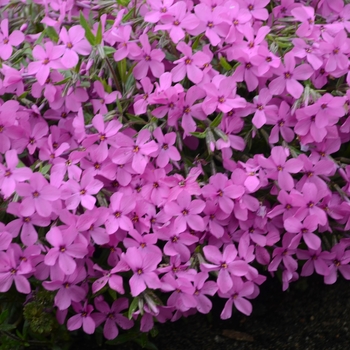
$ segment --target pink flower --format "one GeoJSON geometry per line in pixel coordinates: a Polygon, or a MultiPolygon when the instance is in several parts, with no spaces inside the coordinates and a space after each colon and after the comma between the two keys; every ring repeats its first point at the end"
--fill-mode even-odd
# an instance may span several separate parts
{"type": "Polygon", "coordinates": [[[61,61],[65,68],[72,68],[76,66],[79,62],[79,58],[78,54],[85,56],[89,55],[91,51],[91,46],[85,38],[85,30],[79,25],[71,27],[67,30],[63,25],[59,37],[63,44],[65,44],[65,50],[63,55],[61,61]]]}
{"type": "Polygon", "coordinates": [[[28,65],[28,74],[34,74],[38,82],[43,85],[49,76],[51,68],[56,69],[62,68],[60,57],[65,53],[65,47],[62,45],[54,45],[51,41],[45,42],[45,50],[41,45],[36,45],[33,50],[33,56],[36,61],[32,62],[28,65]]]}
{"type": "Polygon", "coordinates": [[[92,318],[93,318],[95,322],[97,328],[101,323],[105,322],[104,326],[103,331],[105,338],[110,340],[114,339],[118,336],[119,332],[118,326],[125,330],[132,328],[134,324],[134,322],[123,315],[123,312],[128,309],[129,304],[128,299],[124,298],[119,298],[113,302],[111,307],[104,301],[102,296],[95,298],[94,303],[96,308],[99,312],[92,314],[92,318]]]}
{"type": "Polygon", "coordinates": [[[139,80],[145,77],[150,69],[154,77],[159,78],[164,72],[164,65],[161,61],[165,58],[165,54],[161,50],[157,49],[152,50],[151,46],[149,42],[147,34],[142,34],[139,39],[142,45],[142,49],[138,48],[138,52],[135,58],[136,61],[138,61],[137,65],[134,67],[133,72],[134,77],[139,80]]]}
{"type": "Polygon", "coordinates": [[[94,111],[95,115],[97,113],[106,114],[108,111],[106,104],[110,104],[115,103],[115,102],[117,98],[121,99],[121,95],[119,91],[114,91],[110,93],[106,93],[102,84],[100,81],[95,81],[94,84],[94,89],[99,98],[100,99],[91,99],[91,102],[93,106],[94,111]]]}
{"type": "Polygon", "coordinates": [[[229,319],[232,315],[232,306],[234,305],[239,311],[248,316],[252,313],[252,306],[250,302],[246,298],[252,296],[254,292],[254,283],[250,282],[243,282],[241,278],[234,277],[234,285],[228,291],[224,293],[219,290],[219,296],[223,298],[229,298],[226,303],[222,312],[220,316],[222,320],[223,319],[229,319]]]}
{"type": "Polygon", "coordinates": [[[174,145],[176,140],[176,135],[173,131],[164,135],[163,134],[160,127],[159,127],[154,130],[153,135],[158,143],[159,149],[157,153],[156,163],[158,167],[163,168],[169,163],[169,160],[178,161],[182,158],[178,150],[174,145]]]}
{"type": "Polygon", "coordinates": [[[23,215],[27,216],[31,216],[35,210],[41,217],[46,217],[50,216],[53,210],[53,202],[57,201],[60,197],[60,191],[56,188],[48,184],[46,180],[41,173],[33,173],[29,179],[30,183],[21,183],[17,184],[16,191],[23,198],[21,206],[22,207],[21,211],[23,215]]]}
{"type": "Polygon", "coordinates": [[[155,289],[160,288],[161,284],[157,275],[155,271],[156,271],[158,265],[162,259],[162,256],[154,253],[146,252],[135,247],[131,247],[127,249],[126,253],[122,255],[121,260],[117,266],[123,271],[127,270],[124,264],[127,264],[134,273],[129,282],[130,287],[132,296],[136,297],[141,293],[147,288],[155,289]]]}
{"type": "Polygon", "coordinates": [[[80,303],[77,303],[73,302],[72,304],[74,311],[78,313],[67,320],[67,329],[71,331],[78,329],[82,327],[83,327],[84,332],[88,334],[93,334],[95,330],[96,326],[91,314],[93,310],[94,309],[92,305],[88,305],[86,301],[82,307],[80,303]]]}
{"type": "Polygon", "coordinates": [[[208,62],[209,58],[206,54],[200,51],[192,54],[192,48],[184,42],[180,42],[176,47],[178,51],[179,51],[185,56],[180,59],[173,62],[177,65],[171,70],[172,78],[173,82],[178,82],[184,79],[187,74],[188,79],[195,84],[197,84],[201,82],[203,78],[203,73],[201,69],[204,65],[204,64],[208,62]]]}
{"type": "Polygon", "coordinates": [[[137,173],[142,174],[147,166],[148,160],[148,156],[158,150],[158,146],[154,140],[148,141],[151,135],[149,130],[144,129],[139,132],[135,142],[129,137],[125,135],[120,134],[116,144],[120,147],[116,149],[112,155],[112,161],[116,164],[120,165],[125,164],[131,161],[132,163],[132,167],[137,173]]]}
{"type": "Polygon", "coordinates": [[[17,168],[18,160],[17,152],[13,150],[8,150],[5,155],[6,165],[0,164],[0,189],[6,199],[11,195],[12,195],[15,190],[18,183],[23,182],[29,179],[32,173],[31,169],[26,167],[17,168]]]}
{"type": "Polygon", "coordinates": [[[199,215],[203,210],[205,206],[205,202],[201,200],[196,200],[191,201],[191,196],[187,192],[183,192],[177,196],[177,202],[169,202],[165,204],[164,209],[165,213],[171,216],[176,216],[174,223],[175,228],[176,232],[184,232],[188,226],[192,229],[196,231],[204,231],[205,227],[205,224],[202,217],[199,215]]]}
{"type": "Polygon", "coordinates": [[[286,88],[288,93],[297,99],[302,95],[304,88],[297,80],[306,80],[310,78],[314,71],[313,71],[312,67],[307,64],[303,64],[295,68],[296,62],[293,53],[289,52],[290,53],[285,54],[284,59],[285,66],[278,69],[280,76],[271,81],[269,85],[270,92],[275,95],[279,95],[283,93],[286,88]]]}
{"type": "Polygon", "coordinates": [[[13,49],[12,46],[17,46],[21,44],[25,39],[25,38],[24,34],[20,31],[18,30],[14,30],[9,36],[9,31],[8,20],[9,19],[5,18],[1,20],[0,29],[1,29],[0,36],[0,57],[2,60],[6,60],[11,57],[13,49]]]}
{"type": "Polygon", "coordinates": [[[203,248],[203,250],[206,260],[211,263],[201,263],[201,271],[219,271],[217,282],[218,287],[220,292],[227,293],[233,286],[233,276],[245,276],[248,272],[248,264],[241,260],[236,260],[237,252],[236,247],[232,244],[228,244],[224,249],[222,254],[216,246],[208,245],[203,248]]]}
{"type": "Polygon", "coordinates": [[[45,256],[45,264],[49,266],[54,266],[58,260],[58,265],[64,274],[68,275],[72,275],[75,271],[77,267],[76,262],[74,258],[80,259],[84,258],[87,252],[87,248],[85,244],[81,243],[74,243],[77,236],[77,232],[72,229],[62,230],[57,227],[53,227],[46,235],[46,240],[51,244],[53,248],[51,248],[45,256]]]}

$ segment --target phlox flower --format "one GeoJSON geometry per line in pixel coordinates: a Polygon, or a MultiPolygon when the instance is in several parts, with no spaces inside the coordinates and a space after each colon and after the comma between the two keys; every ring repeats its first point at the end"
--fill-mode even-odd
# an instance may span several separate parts
{"type": "Polygon", "coordinates": [[[193,14],[187,12],[187,5],[185,1],[178,1],[169,8],[166,15],[161,17],[161,24],[156,24],[155,31],[161,30],[165,30],[168,32],[171,39],[176,44],[185,37],[185,31],[189,31],[193,30],[198,27],[200,22],[198,18],[193,14]]]}
{"type": "Polygon", "coordinates": [[[201,270],[205,272],[210,271],[219,271],[218,275],[217,284],[220,292],[227,293],[233,286],[233,276],[245,276],[248,272],[248,264],[244,261],[236,259],[237,255],[237,248],[232,244],[228,244],[224,249],[222,254],[216,246],[208,245],[203,248],[203,252],[206,259],[209,263],[201,263],[201,270]]]}
{"type": "Polygon", "coordinates": [[[336,254],[333,252],[321,251],[321,247],[316,250],[311,249],[305,250],[298,249],[296,253],[299,260],[307,260],[303,266],[301,272],[301,276],[308,276],[312,275],[316,271],[320,275],[324,276],[328,275],[330,271],[327,262],[335,258],[336,254]]]}
{"type": "Polygon", "coordinates": [[[93,106],[93,109],[95,114],[97,113],[106,114],[108,111],[106,104],[116,103],[115,102],[117,98],[121,98],[121,95],[119,91],[114,91],[110,93],[106,93],[102,84],[100,81],[95,81],[94,84],[94,90],[98,96],[100,98],[96,99],[91,99],[91,102],[93,106]]]}
{"type": "Polygon", "coordinates": [[[139,39],[142,45],[142,49],[138,47],[138,52],[135,58],[138,62],[133,70],[133,74],[135,78],[139,80],[145,77],[150,69],[154,77],[159,78],[164,72],[164,65],[162,62],[165,57],[165,55],[161,50],[157,49],[152,50],[151,46],[149,42],[147,34],[142,34],[139,39]]]}
{"type": "Polygon", "coordinates": [[[16,192],[23,198],[21,205],[21,210],[22,214],[26,216],[30,216],[36,211],[40,216],[45,217],[49,217],[53,210],[53,206],[54,202],[60,199],[61,194],[60,190],[51,185],[49,185],[47,181],[41,173],[33,173],[29,178],[30,183],[18,183],[16,188],[16,192]]]}
{"type": "Polygon", "coordinates": [[[93,334],[95,330],[96,327],[94,319],[93,319],[91,314],[94,309],[92,305],[88,305],[86,300],[83,306],[79,303],[73,302],[72,305],[74,310],[77,314],[68,319],[67,324],[67,329],[71,331],[76,330],[82,327],[85,333],[89,334],[93,334]]]}
{"type": "Polygon", "coordinates": [[[204,65],[210,59],[204,52],[198,51],[192,55],[192,48],[184,42],[180,42],[176,47],[177,50],[181,52],[184,56],[178,60],[174,61],[175,67],[171,70],[172,78],[173,82],[178,82],[184,79],[185,76],[187,76],[189,80],[196,84],[200,83],[203,78],[203,72],[201,69],[204,65]]]}
{"type": "Polygon", "coordinates": [[[92,317],[97,327],[105,321],[103,332],[105,338],[110,340],[114,339],[118,336],[119,332],[118,326],[125,330],[132,328],[134,324],[133,320],[130,320],[121,313],[128,309],[129,303],[128,298],[119,298],[113,302],[111,307],[104,301],[102,296],[101,296],[94,299],[94,304],[97,311],[100,311],[92,314],[92,317]]]}
{"type": "Polygon", "coordinates": [[[51,68],[56,69],[62,68],[62,64],[60,59],[65,51],[65,47],[62,45],[56,45],[50,41],[49,41],[44,44],[45,49],[39,45],[35,46],[32,53],[35,60],[28,65],[28,73],[34,75],[39,83],[43,85],[49,76],[51,68]]]}
{"type": "Polygon", "coordinates": [[[298,28],[296,32],[296,34],[300,37],[308,37],[311,35],[315,25],[315,11],[314,7],[301,5],[291,10],[291,13],[294,18],[301,23],[298,28]]]}
{"type": "Polygon", "coordinates": [[[158,146],[154,140],[149,141],[151,135],[149,130],[144,129],[139,132],[135,141],[129,137],[123,134],[119,134],[118,140],[116,142],[118,147],[111,156],[112,160],[115,164],[122,165],[127,163],[131,161],[132,167],[137,173],[141,174],[144,172],[148,162],[148,156],[152,154],[158,150],[158,146]]]}
{"type": "Polygon", "coordinates": [[[85,269],[82,267],[78,267],[72,274],[58,277],[51,281],[44,281],[43,286],[46,290],[53,291],[58,290],[54,300],[55,304],[59,310],[65,310],[74,302],[80,302],[86,297],[87,291],[86,289],[79,285],[87,276],[85,269]]]}
{"type": "Polygon", "coordinates": [[[113,290],[114,290],[120,294],[124,294],[125,293],[123,285],[123,281],[122,277],[116,274],[115,271],[118,269],[114,268],[109,271],[104,270],[99,266],[96,263],[93,267],[95,271],[96,270],[104,274],[103,275],[103,276],[95,280],[92,285],[92,293],[96,293],[100,290],[106,285],[108,284],[109,287],[113,290]]]}
{"type": "Polygon", "coordinates": [[[61,61],[65,68],[69,69],[74,67],[78,64],[79,60],[78,54],[85,56],[89,55],[92,49],[90,44],[85,38],[85,31],[80,25],[76,25],[69,28],[68,32],[63,25],[59,36],[60,40],[65,46],[65,50],[61,59],[61,61]]]}
{"type": "Polygon", "coordinates": [[[21,44],[25,39],[25,37],[23,33],[19,30],[14,30],[10,35],[9,32],[9,22],[8,18],[4,18],[1,20],[0,27],[1,30],[0,35],[0,57],[2,60],[6,60],[10,58],[12,54],[13,50],[13,46],[17,46],[21,44]]]}
{"type": "Polygon", "coordinates": [[[55,265],[57,261],[60,268],[66,275],[72,275],[75,271],[77,267],[75,259],[76,258],[80,259],[84,258],[87,252],[87,248],[85,244],[81,243],[75,243],[75,239],[77,238],[77,232],[73,229],[62,230],[56,226],[51,228],[49,232],[46,235],[46,240],[50,243],[52,247],[45,256],[45,260],[44,261],[46,265],[51,266],[55,265]]]}
{"type": "Polygon", "coordinates": [[[134,273],[129,282],[130,287],[132,296],[136,297],[141,293],[147,288],[156,289],[161,287],[161,283],[157,275],[156,270],[158,265],[162,259],[162,255],[151,253],[135,247],[131,247],[127,249],[126,253],[122,254],[121,259],[117,266],[117,270],[124,271],[130,268],[134,273]]]}
{"type": "Polygon", "coordinates": [[[302,64],[295,68],[296,63],[294,56],[292,52],[288,52],[284,57],[284,67],[279,68],[278,71],[279,77],[275,78],[269,85],[270,92],[275,95],[279,95],[283,93],[285,89],[291,95],[296,99],[298,99],[302,95],[304,88],[302,84],[297,81],[300,80],[305,80],[309,79],[314,72],[311,66],[307,64],[302,64]]]}
{"type": "Polygon", "coordinates": [[[177,196],[176,202],[174,201],[166,203],[164,207],[164,211],[167,215],[176,217],[174,223],[174,228],[176,232],[184,232],[188,225],[192,230],[199,231],[204,231],[205,225],[203,218],[199,215],[203,210],[205,206],[205,202],[197,199],[191,201],[191,195],[187,192],[183,192],[177,196]]]}
{"type": "Polygon", "coordinates": [[[182,158],[178,150],[174,145],[176,140],[176,132],[171,132],[164,135],[163,134],[160,126],[153,131],[153,135],[157,143],[159,148],[157,152],[156,163],[158,167],[163,168],[169,164],[169,160],[178,161],[182,158]]]}
{"type": "Polygon", "coordinates": [[[26,167],[18,168],[17,167],[19,161],[16,150],[8,150],[5,155],[6,165],[0,163],[0,187],[1,191],[5,198],[7,198],[12,194],[13,194],[16,188],[17,183],[25,181],[29,179],[32,173],[31,169],[26,167]]]}
{"type": "Polygon", "coordinates": [[[318,227],[318,219],[316,215],[309,215],[302,221],[295,216],[291,217],[285,220],[284,225],[285,229],[289,232],[297,234],[293,239],[299,242],[302,237],[309,249],[318,250],[321,246],[321,239],[314,233],[318,227]]]}
{"type": "Polygon", "coordinates": [[[250,13],[253,18],[257,20],[265,21],[268,19],[268,15],[269,15],[267,10],[265,7],[269,4],[269,0],[243,0],[240,2],[242,9],[247,9],[250,13]]]}
{"type": "Polygon", "coordinates": [[[338,270],[346,280],[350,280],[350,264],[349,266],[350,258],[350,251],[346,249],[347,247],[345,243],[341,241],[337,244],[331,249],[331,253],[335,253],[335,257],[331,256],[329,261],[328,259],[329,269],[329,274],[324,276],[324,284],[333,284],[337,281],[338,270]]]}
{"type": "Polygon", "coordinates": [[[252,296],[254,289],[254,283],[249,281],[244,283],[241,278],[235,277],[233,286],[226,292],[224,293],[219,289],[218,295],[223,298],[228,298],[223,310],[220,315],[221,319],[229,319],[232,315],[232,306],[234,305],[239,311],[248,316],[252,313],[252,306],[250,302],[245,298],[252,296]]]}
{"type": "Polygon", "coordinates": [[[214,296],[218,289],[217,284],[213,281],[208,281],[209,274],[205,272],[198,272],[193,279],[193,284],[195,288],[194,297],[197,303],[196,308],[200,313],[205,314],[209,313],[212,307],[212,302],[206,295],[214,296]]]}
{"type": "Polygon", "coordinates": [[[29,264],[21,264],[20,256],[18,255],[14,246],[10,246],[6,252],[0,251],[0,292],[7,292],[10,288],[14,281],[17,291],[21,293],[28,294],[31,292],[31,288],[30,284],[28,280],[28,274],[33,271],[33,267],[29,264]]]}

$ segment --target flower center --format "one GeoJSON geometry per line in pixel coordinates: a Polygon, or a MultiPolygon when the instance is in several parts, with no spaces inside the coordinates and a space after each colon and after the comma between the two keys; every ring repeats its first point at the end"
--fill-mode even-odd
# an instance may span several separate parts
{"type": "Polygon", "coordinates": [[[73,46],[71,42],[68,42],[66,46],[68,49],[71,49],[73,46]]]}

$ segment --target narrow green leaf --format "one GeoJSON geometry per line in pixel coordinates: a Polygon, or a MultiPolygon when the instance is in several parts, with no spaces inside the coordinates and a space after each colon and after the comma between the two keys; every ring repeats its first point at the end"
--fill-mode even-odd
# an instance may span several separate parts
{"type": "Polygon", "coordinates": [[[39,37],[35,42],[34,45],[39,45],[42,41],[45,36],[46,32],[45,34],[45,30],[44,30],[39,37]]]}
{"type": "Polygon", "coordinates": [[[123,108],[121,104],[119,99],[117,97],[116,104],[117,102],[117,107],[120,114],[123,114],[123,108]]]}
{"type": "Polygon", "coordinates": [[[207,129],[203,132],[191,132],[190,134],[195,137],[202,139],[206,138],[207,133],[207,129]]]}
{"type": "Polygon", "coordinates": [[[123,60],[117,62],[118,69],[120,78],[121,78],[123,84],[124,83],[126,82],[126,77],[127,77],[126,73],[127,65],[125,57],[123,60]]]}
{"type": "Polygon", "coordinates": [[[130,1],[131,0],[117,0],[117,3],[122,6],[127,7],[129,5],[130,1]]]}
{"type": "Polygon", "coordinates": [[[107,56],[114,53],[115,52],[117,51],[112,47],[108,46],[104,46],[103,49],[106,56],[107,56]]]}
{"type": "Polygon", "coordinates": [[[127,14],[123,17],[122,21],[124,22],[129,20],[132,16],[135,10],[134,8],[135,7],[131,8],[127,14]]]}
{"type": "Polygon", "coordinates": [[[43,175],[47,174],[49,171],[52,165],[51,164],[47,164],[41,168],[40,171],[43,175]]]}
{"type": "Polygon", "coordinates": [[[137,310],[138,306],[139,298],[137,297],[135,297],[131,303],[128,311],[128,318],[131,319],[133,315],[133,313],[137,310]]]}
{"type": "Polygon", "coordinates": [[[96,43],[96,39],[91,30],[89,25],[84,16],[82,12],[80,12],[80,18],[79,16],[81,26],[84,28],[85,32],[85,36],[87,40],[88,40],[90,44],[94,46],[96,43]]]}
{"type": "Polygon", "coordinates": [[[221,57],[220,59],[220,63],[223,68],[227,71],[233,70],[232,69],[232,68],[230,64],[229,64],[225,58],[226,57],[221,57]]]}
{"type": "Polygon", "coordinates": [[[102,24],[100,20],[98,27],[96,35],[96,39],[95,41],[97,45],[101,44],[102,42],[102,24]]]}
{"type": "Polygon", "coordinates": [[[104,53],[103,46],[100,44],[97,45],[97,50],[101,58],[104,59],[105,57],[105,51],[104,53]]]}
{"type": "Polygon", "coordinates": [[[201,35],[198,35],[192,45],[192,50],[196,50],[198,46],[200,41],[202,38],[204,34],[199,34],[201,35]]]}
{"type": "Polygon", "coordinates": [[[48,36],[53,42],[57,43],[59,39],[59,37],[56,31],[53,27],[47,27],[45,30],[45,31],[48,36]]]}
{"type": "Polygon", "coordinates": [[[223,115],[223,114],[224,113],[220,112],[211,123],[210,126],[212,128],[214,128],[220,125],[223,115]]]}
{"type": "Polygon", "coordinates": [[[147,122],[138,116],[132,114],[126,113],[126,115],[129,120],[130,121],[136,124],[140,124],[145,125],[146,123],[147,122]]]}
{"type": "Polygon", "coordinates": [[[67,83],[71,78],[72,77],[68,77],[60,81],[53,84],[53,85],[57,86],[58,85],[63,85],[67,83]]]}
{"type": "Polygon", "coordinates": [[[8,311],[7,309],[3,311],[0,315],[0,326],[3,322],[4,323],[8,316],[8,311]]]}

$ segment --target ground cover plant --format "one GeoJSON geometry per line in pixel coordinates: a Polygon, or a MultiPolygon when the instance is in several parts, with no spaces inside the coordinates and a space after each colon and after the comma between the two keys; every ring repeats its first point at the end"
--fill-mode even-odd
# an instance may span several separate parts
{"type": "Polygon", "coordinates": [[[76,329],[106,339],[113,345],[131,338],[151,349],[147,336],[157,322],[172,322],[195,313],[209,313],[212,307],[211,296],[217,295],[227,301],[220,317],[230,318],[234,309],[249,316],[253,310],[249,300],[258,297],[259,287],[269,275],[280,279],[284,291],[301,276],[322,275],[326,284],[334,284],[339,275],[350,280],[350,129],[349,106],[350,5],[341,0],[294,1],[243,0],[151,1],[0,0],[0,189],[1,193],[0,256],[0,340],[10,349],[32,344],[59,346],[57,334],[64,340],[76,329]]]}

